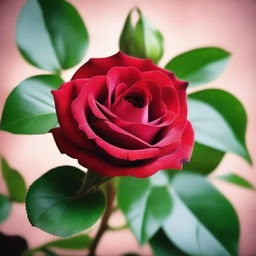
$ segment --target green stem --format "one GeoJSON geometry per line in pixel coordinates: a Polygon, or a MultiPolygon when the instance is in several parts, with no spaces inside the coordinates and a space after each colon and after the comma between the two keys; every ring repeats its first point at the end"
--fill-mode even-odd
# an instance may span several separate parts
{"type": "Polygon", "coordinates": [[[108,229],[108,222],[109,218],[111,215],[113,207],[115,196],[115,189],[112,182],[108,182],[106,185],[106,196],[107,204],[106,209],[102,218],[100,226],[92,243],[89,249],[89,251],[88,256],[96,256],[96,250],[99,243],[106,230],[108,229]]]}
{"type": "Polygon", "coordinates": [[[84,188],[86,184],[87,178],[87,173],[85,173],[80,187],[77,193],[75,194],[80,195],[84,190],[84,188]]]}
{"type": "Polygon", "coordinates": [[[58,76],[61,76],[61,72],[62,74],[61,69],[60,71],[56,71],[54,74],[58,76]]]}
{"type": "Polygon", "coordinates": [[[105,177],[98,174],[92,171],[88,170],[84,175],[81,185],[78,191],[74,196],[77,197],[83,196],[87,194],[88,192],[96,190],[103,184],[109,180],[113,178],[111,177],[105,177]]]}

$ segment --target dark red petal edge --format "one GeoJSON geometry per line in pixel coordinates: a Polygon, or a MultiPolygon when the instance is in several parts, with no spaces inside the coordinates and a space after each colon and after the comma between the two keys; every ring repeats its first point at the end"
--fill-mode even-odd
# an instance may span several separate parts
{"type": "Polygon", "coordinates": [[[115,176],[133,176],[139,178],[145,178],[150,176],[160,170],[167,169],[182,169],[183,163],[188,162],[191,156],[193,147],[194,139],[194,133],[190,122],[188,122],[185,129],[182,137],[182,141],[180,147],[174,152],[168,155],[153,161],[143,166],[135,167],[121,167],[112,165],[108,162],[103,160],[100,156],[98,156],[93,153],[83,151],[69,141],[68,141],[60,128],[56,128],[52,130],[53,135],[57,145],[61,153],[64,153],[74,158],[78,159],[78,162],[83,166],[104,176],[114,177],[115,176]]]}

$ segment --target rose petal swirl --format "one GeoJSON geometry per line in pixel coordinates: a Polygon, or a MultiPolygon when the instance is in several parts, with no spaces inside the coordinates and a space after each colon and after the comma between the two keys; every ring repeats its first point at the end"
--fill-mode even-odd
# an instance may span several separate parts
{"type": "Polygon", "coordinates": [[[91,59],[76,72],[70,82],[65,83],[57,90],[52,91],[55,100],[56,110],[60,126],[51,130],[57,145],[60,151],[78,160],[81,165],[104,176],[132,176],[140,178],[147,177],[162,169],[181,169],[184,162],[189,162],[194,142],[194,135],[192,127],[187,118],[187,101],[186,90],[188,83],[177,79],[174,74],[155,65],[149,60],[134,58],[120,52],[112,56],[105,58],[99,58],[91,59]]]}

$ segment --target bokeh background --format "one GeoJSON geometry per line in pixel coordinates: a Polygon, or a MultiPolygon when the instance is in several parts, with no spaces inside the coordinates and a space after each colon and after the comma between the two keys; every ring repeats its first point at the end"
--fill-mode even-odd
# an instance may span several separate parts
{"type": "MultiPolygon", "coordinates": [[[[246,108],[248,119],[247,140],[248,148],[254,162],[256,162],[256,145],[255,141],[256,107],[256,34],[255,30],[256,22],[256,0],[250,0],[121,0],[67,0],[76,7],[86,23],[90,38],[89,48],[83,62],[92,57],[102,57],[111,55],[118,51],[118,39],[128,11],[134,6],[138,6],[151,21],[162,33],[165,39],[165,54],[159,65],[164,66],[171,58],[180,53],[193,48],[208,46],[216,46],[224,48],[232,53],[232,58],[225,73],[212,83],[204,86],[225,89],[237,96],[246,108]]],[[[41,175],[53,167],[66,164],[77,165],[75,161],[59,153],[51,135],[36,135],[28,136],[11,134],[0,131],[0,155],[6,158],[10,165],[20,171],[29,185],[41,175]]],[[[20,9],[26,0],[0,0],[0,112],[9,93],[19,82],[28,77],[46,72],[33,67],[23,60],[15,45],[15,25],[20,9]]],[[[213,181],[216,186],[228,197],[238,212],[241,227],[240,246],[240,256],[256,256],[256,192],[219,181],[213,181]]],[[[36,246],[53,238],[55,238],[30,225],[26,217],[25,208],[23,204],[14,204],[13,211],[7,221],[0,225],[0,230],[9,234],[17,234],[27,238],[31,247],[36,246]]],[[[99,246],[98,255],[119,255],[128,251],[139,252],[143,255],[152,255],[148,246],[139,247],[133,235],[128,231],[108,232],[103,238],[99,246]]],[[[256,186],[256,172],[255,167],[250,166],[242,159],[232,154],[226,154],[221,164],[212,175],[234,172],[239,174],[247,179],[256,186]]],[[[113,225],[123,224],[123,218],[119,212],[111,220],[113,225]]],[[[66,71],[63,75],[67,81],[78,67],[66,71]]],[[[0,175],[0,193],[6,193],[6,188],[0,175]]]]}

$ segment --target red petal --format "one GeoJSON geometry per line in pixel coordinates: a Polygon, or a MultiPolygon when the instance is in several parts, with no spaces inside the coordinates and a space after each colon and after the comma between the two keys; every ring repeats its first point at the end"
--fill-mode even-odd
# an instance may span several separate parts
{"type": "Polygon", "coordinates": [[[169,122],[164,122],[159,124],[153,124],[147,123],[149,124],[133,123],[121,119],[104,106],[101,104],[97,103],[101,111],[108,120],[115,124],[119,127],[128,132],[145,141],[146,142],[151,144],[153,139],[162,127],[169,125],[169,122]]]}
{"type": "Polygon", "coordinates": [[[97,107],[94,100],[90,99],[89,101],[92,112],[95,118],[91,123],[90,121],[90,126],[95,134],[98,138],[95,137],[95,143],[105,152],[109,155],[115,158],[133,161],[137,160],[150,158],[158,156],[160,152],[159,148],[154,148],[149,144],[139,138],[117,126],[113,123],[107,120],[105,116],[102,113],[97,107]]]}
{"type": "Polygon", "coordinates": [[[122,167],[113,165],[109,162],[102,159],[102,157],[97,155],[93,153],[83,151],[79,148],[67,140],[60,129],[54,129],[53,134],[58,147],[61,152],[67,154],[72,157],[78,159],[78,162],[85,167],[102,175],[111,177],[118,176],[133,176],[139,178],[145,178],[150,176],[160,170],[167,169],[181,169],[183,163],[189,161],[192,151],[194,139],[193,129],[188,121],[186,128],[182,137],[182,144],[176,151],[169,155],[153,161],[149,162],[144,165],[136,167],[122,167]]]}
{"type": "Polygon", "coordinates": [[[89,82],[87,87],[83,90],[79,96],[72,104],[72,111],[74,119],[77,121],[80,130],[83,131],[90,140],[94,140],[97,145],[110,155],[116,158],[133,161],[138,159],[142,159],[154,157],[160,153],[160,150],[157,148],[152,148],[150,145],[129,133],[123,130],[110,122],[99,123],[97,129],[104,125],[104,133],[107,135],[112,133],[111,141],[115,137],[123,141],[131,144],[136,142],[143,146],[143,149],[133,150],[126,149],[118,147],[109,143],[99,136],[92,128],[96,128],[96,122],[94,125],[93,123],[89,125],[86,115],[91,108],[95,117],[103,119],[104,117],[100,116],[100,111],[96,112],[95,108],[89,105],[90,94],[97,98],[98,94],[102,91],[102,87],[106,86],[106,77],[99,76],[94,78],[89,82]],[[134,142],[130,143],[131,139],[134,142]],[[93,86],[94,89],[90,88],[93,86]]]}
{"type": "Polygon", "coordinates": [[[54,98],[56,109],[58,120],[60,125],[62,129],[65,134],[69,139],[71,141],[82,147],[83,147],[83,142],[86,138],[86,137],[82,132],[78,130],[78,128],[77,124],[74,119],[71,112],[71,105],[73,101],[76,96],[77,90],[79,90],[87,85],[88,81],[87,79],[81,79],[79,80],[73,81],[66,83],[63,84],[60,89],[52,91],[54,98]]]}
{"type": "Polygon", "coordinates": [[[107,76],[109,79],[110,86],[111,90],[111,94],[117,86],[117,85],[121,83],[125,83],[128,87],[132,86],[134,83],[142,78],[141,72],[135,67],[129,66],[131,67],[114,67],[109,70],[107,74],[107,76]]]}
{"type": "Polygon", "coordinates": [[[139,80],[131,87],[118,97],[114,103],[111,109],[114,114],[118,116],[122,119],[127,121],[139,123],[147,123],[148,121],[148,111],[149,103],[152,97],[148,86],[146,82],[142,80],[139,80]]]}
{"type": "Polygon", "coordinates": [[[128,67],[132,66],[137,68],[141,71],[145,71],[158,70],[164,73],[170,77],[172,78],[174,75],[170,72],[159,67],[154,64],[153,64],[152,60],[148,59],[142,59],[129,56],[121,52],[119,52],[111,56],[103,58],[92,58],[82,66],[77,71],[72,78],[72,80],[80,78],[89,78],[98,75],[106,75],[108,71],[112,68],[117,66],[124,67],[128,67]]]}
{"type": "Polygon", "coordinates": [[[162,72],[158,70],[155,70],[153,71],[142,72],[142,76],[144,79],[148,79],[152,81],[157,84],[160,88],[168,86],[167,87],[175,88],[173,82],[169,76],[162,72]]]}

